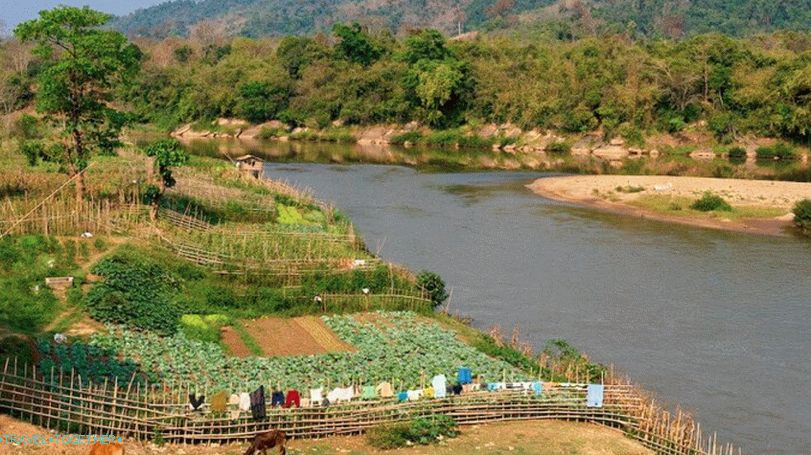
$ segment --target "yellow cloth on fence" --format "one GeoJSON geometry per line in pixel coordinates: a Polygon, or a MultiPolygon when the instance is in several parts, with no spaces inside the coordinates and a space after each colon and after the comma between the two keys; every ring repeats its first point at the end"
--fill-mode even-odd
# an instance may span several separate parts
{"type": "Polygon", "coordinates": [[[434,394],[435,392],[433,387],[428,387],[423,390],[423,396],[426,398],[434,398],[434,394]]]}
{"type": "Polygon", "coordinates": [[[227,407],[228,394],[224,390],[216,393],[211,397],[210,408],[211,412],[225,412],[227,407]]]}
{"type": "Polygon", "coordinates": [[[390,398],[394,396],[393,391],[392,385],[388,382],[382,382],[375,388],[380,397],[385,398],[390,398]]]}

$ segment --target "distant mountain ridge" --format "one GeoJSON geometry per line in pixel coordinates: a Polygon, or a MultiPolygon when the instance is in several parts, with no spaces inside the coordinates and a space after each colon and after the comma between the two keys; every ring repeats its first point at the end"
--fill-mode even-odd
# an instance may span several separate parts
{"type": "Polygon", "coordinates": [[[633,29],[640,34],[679,37],[697,33],[719,32],[731,35],[745,35],[778,29],[807,30],[811,28],[811,0],[174,0],[115,19],[114,27],[133,36],[161,37],[187,34],[194,25],[206,21],[228,34],[254,37],[309,34],[329,30],[335,22],[357,21],[375,28],[385,28],[395,32],[418,28],[436,28],[451,34],[461,31],[512,27],[541,21],[561,21],[571,23],[588,31],[633,29]]]}

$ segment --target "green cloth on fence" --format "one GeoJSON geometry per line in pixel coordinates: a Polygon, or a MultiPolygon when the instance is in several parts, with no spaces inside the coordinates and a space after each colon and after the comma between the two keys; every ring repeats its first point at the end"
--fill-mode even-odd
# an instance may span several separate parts
{"type": "Polygon", "coordinates": [[[225,412],[227,408],[228,395],[225,391],[221,391],[216,393],[211,397],[210,408],[211,412],[225,412]]]}
{"type": "Polygon", "coordinates": [[[362,388],[361,399],[368,400],[376,399],[377,398],[377,394],[376,390],[374,386],[365,386],[362,388]]]}

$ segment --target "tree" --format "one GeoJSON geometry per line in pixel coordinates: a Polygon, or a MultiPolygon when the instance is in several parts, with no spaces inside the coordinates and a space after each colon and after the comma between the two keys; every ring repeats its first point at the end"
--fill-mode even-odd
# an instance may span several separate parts
{"type": "Polygon", "coordinates": [[[184,165],[189,161],[189,154],[183,149],[178,141],[173,139],[168,139],[155,142],[149,145],[144,149],[144,153],[153,159],[153,170],[152,175],[157,174],[156,182],[149,185],[146,189],[146,197],[150,204],[150,217],[153,221],[156,219],[160,201],[167,188],[175,187],[176,181],[172,174],[172,168],[184,165]]]}
{"type": "Polygon", "coordinates": [[[426,271],[421,271],[417,277],[417,286],[426,292],[435,307],[441,305],[449,296],[445,288],[445,283],[439,275],[435,273],[426,271]]]}
{"type": "Polygon", "coordinates": [[[37,109],[53,126],[61,131],[61,141],[48,148],[48,159],[59,163],[75,179],[77,200],[80,204],[84,198],[83,172],[92,156],[97,153],[113,153],[115,147],[120,146],[119,135],[127,117],[110,106],[113,89],[138,70],[142,55],[139,49],[128,41],[122,33],[99,28],[109,20],[110,16],[87,7],[81,8],[62,6],[39,12],[39,18],[22,23],[13,31],[22,42],[35,42],[34,54],[45,61],[45,69],[39,74],[36,98],[37,109]]]}
{"type": "Polygon", "coordinates": [[[336,53],[341,57],[364,66],[368,66],[380,57],[381,51],[363,31],[359,23],[354,23],[349,25],[337,23],[333,26],[333,32],[341,41],[335,45],[336,53]]]}
{"type": "Polygon", "coordinates": [[[241,85],[239,89],[240,97],[239,106],[239,114],[246,119],[255,123],[260,123],[275,118],[288,104],[290,92],[287,86],[280,85],[269,82],[264,82],[252,81],[241,85]]]}

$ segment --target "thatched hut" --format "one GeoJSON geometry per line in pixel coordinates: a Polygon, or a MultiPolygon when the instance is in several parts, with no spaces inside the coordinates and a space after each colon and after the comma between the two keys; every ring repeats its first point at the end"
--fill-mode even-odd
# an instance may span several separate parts
{"type": "Polygon", "coordinates": [[[264,164],[264,160],[252,155],[245,155],[235,159],[236,167],[242,172],[250,175],[256,178],[260,178],[263,174],[264,164]]]}

